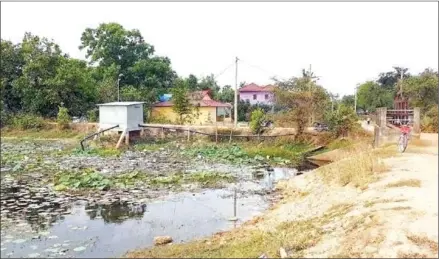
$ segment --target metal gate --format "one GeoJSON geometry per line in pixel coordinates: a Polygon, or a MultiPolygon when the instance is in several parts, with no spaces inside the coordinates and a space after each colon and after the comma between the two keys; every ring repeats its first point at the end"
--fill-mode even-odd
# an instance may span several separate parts
{"type": "Polygon", "coordinates": [[[413,124],[414,120],[414,109],[405,109],[399,110],[393,109],[395,110],[387,110],[386,113],[386,122],[396,126],[400,126],[402,124],[413,124]]]}

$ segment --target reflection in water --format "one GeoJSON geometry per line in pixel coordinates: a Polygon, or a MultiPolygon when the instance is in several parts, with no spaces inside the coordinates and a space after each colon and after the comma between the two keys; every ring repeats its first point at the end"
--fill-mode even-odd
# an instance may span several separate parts
{"type": "Polygon", "coordinates": [[[137,219],[141,219],[146,210],[146,204],[136,206],[118,203],[117,204],[99,205],[87,205],[85,208],[87,214],[91,220],[98,219],[102,218],[105,223],[121,223],[129,218],[137,219]]]}

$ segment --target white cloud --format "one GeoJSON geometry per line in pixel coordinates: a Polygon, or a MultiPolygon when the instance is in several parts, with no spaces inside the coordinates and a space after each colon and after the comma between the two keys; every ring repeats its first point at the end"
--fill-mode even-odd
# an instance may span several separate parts
{"type": "MultiPolygon", "coordinates": [[[[171,59],[173,67],[180,76],[192,73],[196,75],[217,74],[234,61],[236,55],[244,61],[239,65],[238,80],[263,84],[268,83],[274,74],[283,77],[299,75],[301,70],[311,64],[315,73],[321,77],[320,83],[329,90],[343,94],[352,93],[356,84],[376,77],[378,73],[391,70],[393,65],[409,67],[412,73],[418,73],[428,66],[438,70],[438,12],[437,3],[414,2],[408,3],[350,2],[314,3],[291,2],[287,3],[274,2],[234,3],[230,2],[178,3],[93,2],[23,3],[3,2],[1,10],[1,38],[19,42],[26,31],[54,39],[64,51],[77,58],[84,58],[85,54],[79,51],[80,37],[86,27],[94,27],[103,22],[118,22],[128,29],[138,28],[147,42],[154,45],[158,54],[167,56],[171,59]]],[[[217,79],[220,83],[234,85],[234,66],[217,79]]]]}

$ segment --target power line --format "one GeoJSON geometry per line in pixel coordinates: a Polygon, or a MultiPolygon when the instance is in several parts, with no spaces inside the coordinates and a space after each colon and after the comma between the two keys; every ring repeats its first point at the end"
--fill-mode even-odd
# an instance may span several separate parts
{"type": "Polygon", "coordinates": [[[274,77],[286,80],[286,78],[280,76],[275,73],[274,73],[263,68],[259,66],[248,63],[250,62],[242,61],[241,59],[239,60],[248,66],[255,68],[268,74],[272,75],[272,77],[274,77]]]}
{"type": "Polygon", "coordinates": [[[223,74],[234,65],[235,65],[235,62],[232,63],[224,69],[219,73],[212,78],[215,79],[223,74]]]}

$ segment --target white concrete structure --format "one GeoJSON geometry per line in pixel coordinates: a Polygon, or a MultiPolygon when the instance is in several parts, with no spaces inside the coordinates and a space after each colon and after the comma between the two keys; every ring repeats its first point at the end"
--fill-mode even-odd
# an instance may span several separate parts
{"type": "Polygon", "coordinates": [[[110,103],[98,104],[99,108],[99,127],[101,130],[107,128],[117,125],[120,126],[114,130],[120,131],[123,130],[133,131],[131,130],[140,130],[138,124],[143,124],[143,102],[112,102],[110,103]]]}
{"type": "Polygon", "coordinates": [[[129,131],[137,131],[142,129],[138,125],[143,123],[143,102],[112,102],[110,103],[98,104],[99,110],[99,126],[98,131],[106,129],[114,126],[119,125],[120,126],[110,131],[122,131],[122,134],[117,144],[116,149],[120,146],[121,142],[124,137],[126,138],[126,143],[129,144],[129,131]]]}

